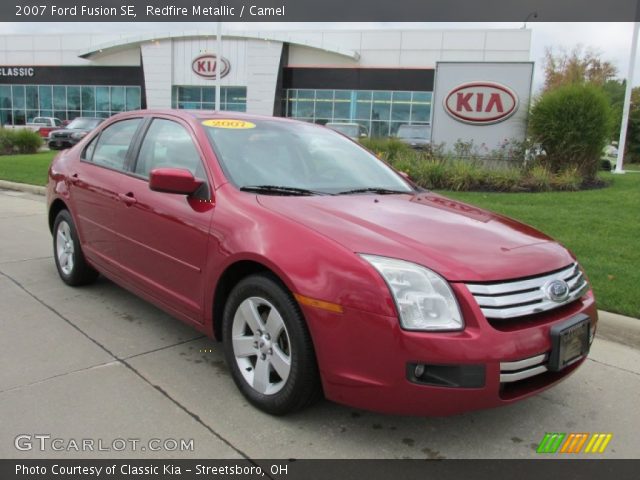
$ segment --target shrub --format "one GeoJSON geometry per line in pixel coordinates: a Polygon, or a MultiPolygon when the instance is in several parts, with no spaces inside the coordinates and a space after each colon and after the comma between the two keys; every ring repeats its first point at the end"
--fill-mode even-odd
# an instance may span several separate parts
{"type": "Polygon", "coordinates": [[[531,190],[536,191],[546,191],[550,190],[552,186],[553,176],[551,172],[547,168],[542,165],[536,165],[528,172],[527,179],[527,184],[531,190]]]}
{"type": "Polygon", "coordinates": [[[393,161],[401,154],[412,151],[410,147],[404,143],[394,138],[364,138],[359,140],[363,146],[388,161],[393,161]]]}
{"type": "Polygon", "coordinates": [[[546,92],[533,106],[530,118],[530,129],[535,139],[541,143],[546,153],[546,166],[554,173],[560,173],[568,169],[575,169],[586,181],[595,179],[598,169],[601,152],[607,141],[611,121],[610,108],[605,95],[599,88],[591,85],[578,85],[574,84],[565,86],[546,92]]]}
{"type": "Polygon", "coordinates": [[[0,128],[0,155],[4,155],[13,153],[14,147],[14,143],[15,131],[10,129],[0,128]]]}
{"type": "Polygon", "coordinates": [[[13,139],[15,148],[17,149],[19,153],[24,154],[36,153],[43,143],[41,136],[39,134],[28,129],[20,129],[16,131],[15,130],[13,139]]]}
{"type": "Polygon", "coordinates": [[[486,173],[485,178],[486,187],[492,190],[498,191],[509,192],[520,190],[523,179],[523,173],[521,169],[510,167],[508,168],[503,168],[490,170],[486,173]]]}
{"type": "Polygon", "coordinates": [[[477,190],[482,188],[486,174],[484,170],[475,163],[466,161],[453,161],[448,167],[448,171],[445,176],[446,182],[445,188],[446,188],[456,191],[477,190]]]}
{"type": "Polygon", "coordinates": [[[558,190],[575,191],[579,190],[583,183],[583,178],[580,172],[577,167],[571,167],[561,172],[553,177],[552,181],[552,185],[558,190]]]}

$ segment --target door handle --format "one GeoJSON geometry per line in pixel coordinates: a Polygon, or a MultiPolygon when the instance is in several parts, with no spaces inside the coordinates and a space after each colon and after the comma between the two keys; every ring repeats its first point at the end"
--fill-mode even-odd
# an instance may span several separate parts
{"type": "Polygon", "coordinates": [[[122,193],[118,194],[118,198],[128,206],[135,204],[137,201],[133,193],[131,192],[124,194],[122,193]]]}

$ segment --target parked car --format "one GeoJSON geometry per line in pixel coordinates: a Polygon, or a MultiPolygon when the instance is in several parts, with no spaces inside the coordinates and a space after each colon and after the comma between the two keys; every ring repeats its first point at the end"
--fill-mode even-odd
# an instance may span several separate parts
{"type": "Polygon", "coordinates": [[[55,263],[61,280],[74,287],[93,282],[100,273],[204,333],[221,341],[231,377],[249,402],[270,414],[284,414],[307,406],[320,396],[355,407],[394,414],[441,415],[510,404],[539,392],[566,378],[584,363],[596,330],[597,310],[587,278],[571,253],[543,233],[516,221],[419,188],[361,146],[327,128],[287,119],[201,111],[152,110],[123,113],[110,118],[76,146],[55,156],[49,171],[47,202],[55,263]]]}
{"type": "Polygon", "coordinates": [[[105,120],[103,118],[83,117],[77,117],[68,124],[63,129],[53,130],[49,135],[48,147],[53,150],[58,150],[71,147],[77,143],[100,124],[105,120]]]}
{"type": "Polygon", "coordinates": [[[350,138],[357,140],[361,138],[365,138],[369,136],[369,133],[367,127],[357,123],[337,122],[328,122],[325,126],[345,135],[350,138]]]}
{"type": "Polygon", "coordinates": [[[63,122],[59,119],[54,117],[35,117],[25,125],[5,126],[5,128],[12,129],[28,129],[38,133],[41,137],[47,139],[51,131],[63,126],[63,122]]]}
{"type": "Polygon", "coordinates": [[[431,125],[410,125],[406,124],[400,126],[396,135],[399,140],[414,149],[419,149],[423,150],[429,148],[431,144],[431,125]]]}

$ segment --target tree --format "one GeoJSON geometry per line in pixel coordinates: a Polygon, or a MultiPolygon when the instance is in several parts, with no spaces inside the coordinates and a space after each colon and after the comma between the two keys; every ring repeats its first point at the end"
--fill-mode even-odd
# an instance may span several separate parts
{"type": "Polygon", "coordinates": [[[588,83],[602,86],[617,75],[617,68],[611,62],[600,59],[601,53],[591,48],[584,49],[582,45],[577,45],[570,51],[560,48],[559,53],[555,53],[552,47],[547,47],[545,51],[545,58],[544,62],[545,78],[544,90],[548,91],[563,85],[588,83]]]}
{"type": "Polygon", "coordinates": [[[558,173],[574,168],[578,170],[586,182],[595,180],[600,163],[600,155],[610,134],[610,123],[611,119],[610,108],[606,96],[600,87],[588,84],[574,84],[562,86],[546,92],[538,99],[532,109],[529,124],[534,140],[541,143],[546,155],[543,160],[553,172],[558,173]]]}
{"type": "Polygon", "coordinates": [[[619,138],[621,123],[626,85],[626,80],[613,79],[605,82],[602,87],[604,92],[608,99],[611,109],[611,128],[610,139],[616,142],[619,138]]]}

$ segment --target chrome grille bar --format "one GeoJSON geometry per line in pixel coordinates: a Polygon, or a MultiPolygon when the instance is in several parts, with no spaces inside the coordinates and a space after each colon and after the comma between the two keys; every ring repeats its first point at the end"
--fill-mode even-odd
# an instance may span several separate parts
{"type": "Polygon", "coordinates": [[[500,383],[509,383],[525,379],[545,372],[548,370],[546,366],[547,354],[543,354],[517,361],[507,362],[500,362],[500,383]]]}
{"type": "Polygon", "coordinates": [[[466,285],[476,300],[486,318],[497,319],[506,319],[529,315],[554,309],[572,302],[584,295],[589,287],[576,262],[557,272],[533,278],[508,282],[478,284],[470,283],[466,285]],[[549,282],[557,279],[564,280],[569,288],[569,297],[561,302],[554,301],[548,298],[543,287],[549,282]]]}

